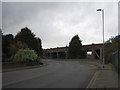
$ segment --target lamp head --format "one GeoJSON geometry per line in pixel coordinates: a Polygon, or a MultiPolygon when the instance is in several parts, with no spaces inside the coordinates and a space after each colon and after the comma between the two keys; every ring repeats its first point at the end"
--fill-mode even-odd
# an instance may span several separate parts
{"type": "Polygon", "coordinates": [[[102,9],[97,9],[97,11],[102,11],[102,9]]]}

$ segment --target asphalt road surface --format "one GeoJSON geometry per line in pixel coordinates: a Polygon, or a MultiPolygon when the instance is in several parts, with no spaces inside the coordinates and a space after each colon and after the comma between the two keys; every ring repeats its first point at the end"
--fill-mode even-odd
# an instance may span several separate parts
{"type": "Polygon", "coordinates": [[[90,81],[92,77],[96,70],[96,68],[92,66],[85,64],[83,64],[77,61],[62,61],[48,60],[44,60],[45,64],[46,63],[48,64],[39,68],[30,69],[15,71],[10,72],[6,72],[2,74],[2,84],[3,88],[86,88],[90,81]]]}

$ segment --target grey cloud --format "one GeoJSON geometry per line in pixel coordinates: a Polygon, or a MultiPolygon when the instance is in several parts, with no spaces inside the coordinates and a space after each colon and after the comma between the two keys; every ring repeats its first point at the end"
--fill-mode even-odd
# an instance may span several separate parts
{"type": "Polygon", "coordinates": [[[64,46],[69,43],[72,37],[76,34],[78,34],[83,42],[83,44],[94,43],[98,43],[102,42],[102,37],[101,18],[101,13],[96,11],[97,8],[101,8],[105,9],[105,19],[106,19],[105,23],[106,39],[107,39],[113,35],[116,35],[117,33],[117,24],[112,23],[115,22],[117,23],[117,3],[100,3],[84,2],[74,3],[76,2],[68,3],[70,2],[64,3],[58,3],[52,2],[42,3],[44,2],[36,3],[29,3],[31,2],[24,3],[26,2],[18,3],[20,2],[15,3],[11,3],[7,2],[9,3],[3,3],[3,32],[6,33],[13,33],[14,35],[22,28],[26,26],[32,30],[37,36],[41,38],[43,43],[43,47],[46,48],[61,46],[64,46]]]}
{"type": "Polygon", "coordinates": [[[0,29],[2,29],[2,2],[0,0],[0,29]]]}

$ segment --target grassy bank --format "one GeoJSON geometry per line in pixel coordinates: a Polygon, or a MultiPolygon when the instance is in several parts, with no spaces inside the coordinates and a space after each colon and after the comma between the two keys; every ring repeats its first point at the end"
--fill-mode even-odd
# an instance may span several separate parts
{"type": "MultiPolygon", "coordinates": [[[[17,64],[13,63],[9,64],[11,63],[7,64],[2,64],[2,72],[6,72],[19,70],[28,69],[36,68],[40,67],[44,65],[46,65],[48,64],[44,62],[44,64],[42,65],[38,64],[33,66],[28,66],[21,64],[17,64]]],[[[92,65],[99,67],[99,60],[91,59],[53,59],[56,61],[72,61],[70,62],[74,61],[78,61],[78,62],[87,64],[92,65]]],[[[44,61],[44,60],[43,59],[43,61],[44,61]]]]}
{"type": "Polygon", "coordinates": [[[100,68],[100,60],[96,59],[54,59],[57,61],[77,61],[81,63],[92,65],[96,66],[96,67],[100,68]]]}
{"type": "Polygon", "coordinates": [[[37,65],[33,66],[29,66],[19,67],[10,68],[6,68],[2,69],[2,72],[6,72],[19,70],[29,69],[41,67],[41,65],[37,65]]]}
{"type": "Polygon", "coordinates": [[[97,59],[56,59],[54,60],[61,61],[73,61],[86,62],[99,62],[99,60],[97,59]]]}
{"type": "Polygon", "coordinates": [[[31,66],[27,66],[23,64],[19,64],[12,63],[8,64],[2,64],[2,72],[6,72],[19,70],[28,69],[40,67],[43,65],[38,64],[31,66]]]}

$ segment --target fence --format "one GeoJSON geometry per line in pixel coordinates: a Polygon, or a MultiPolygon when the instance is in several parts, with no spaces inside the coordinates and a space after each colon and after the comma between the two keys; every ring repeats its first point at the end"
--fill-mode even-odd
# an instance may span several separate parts
{"type": "Polygon", "coordinates": [[[117,51],[113,53],[111,57],[111,62],[115,67],[118,71],[120,74],[120,51],[117,51]]]}

